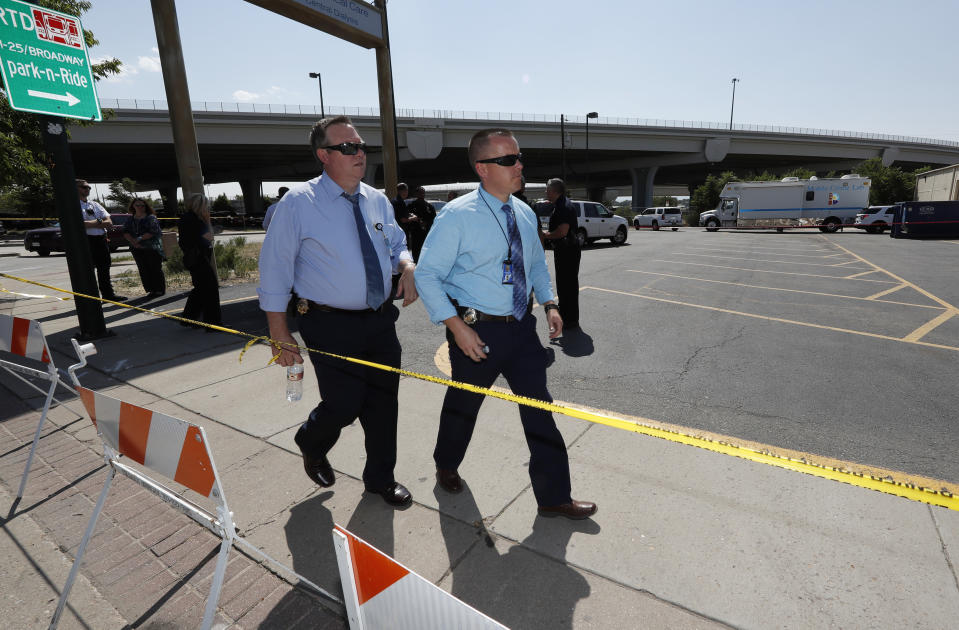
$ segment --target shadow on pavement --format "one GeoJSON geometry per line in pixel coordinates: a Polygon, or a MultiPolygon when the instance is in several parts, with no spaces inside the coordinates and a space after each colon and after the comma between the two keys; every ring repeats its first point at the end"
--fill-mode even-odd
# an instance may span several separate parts
{"type": "Polygon", "coordinates": [[[449,590],[453,595],[510,628],[539,628],[561,630],[573,628],[573,614],[578,601],[589,596],[591,588],[585,578],[564,562],[567,544],[574,533],[597,535],[602,528],[592,520],[574,521],[536,517],[531,534],[518,544],[502,539],[489,532],[468,486],[464,480],[464,491],[453,496],[438,487],[433,489],[441,516],[440,523],[449,556],[452,584],[449,590]],[[461,547],[461,524],[446,514],[464,514],[467,522],[475,527],[477,539],[465,554],[458,556],[456,550],[461,547]],[[548,608],[542,602],[551,602],[548,608]]]}
{"type": "Polygon", "coordinates": [[[594,351],[594,345],[592,337],[580,328],[570,330],[564,330],[562,336],[556,339],[551,341],[551,344],[560,346],[564,354],[571,357],[580,357],[592,355],[594,351]]]}

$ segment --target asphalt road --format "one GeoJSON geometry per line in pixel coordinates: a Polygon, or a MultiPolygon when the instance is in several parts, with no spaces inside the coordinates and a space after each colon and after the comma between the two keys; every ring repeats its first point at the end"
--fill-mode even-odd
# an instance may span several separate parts
{"type": "MultiPolygon", "coordinates": [[[[628,244],[619,248],[603,243],[584,250],[580,278],[583,331],[548,345],[555,358],[549,372],[550,391],[557,400],[635,416],[820,456],[959,483],[955,422],[959,405],[959,315],[959,289],[954,270],[959,267],[959,242],[901,240],[849,231],[832,235],[811,232],[707,232],[685,228],[679,231],[630,231],[628,244]]],[[[442,376],[434,357],[445,340],[442,327],[430,324],[419,301],[402,312],[398,324],[406,369],[442,376]]],[[[254,301],[255,286],[240,284],[221,288],[227,322],[260,334],[264,329],[254,301]]],[[[0,270],[40,279],[66,278],[64,257],[0,257],[0,270]]],[[[157,303],[160,309],[178,309],[183,298],[171,295],[157,303]]]]}

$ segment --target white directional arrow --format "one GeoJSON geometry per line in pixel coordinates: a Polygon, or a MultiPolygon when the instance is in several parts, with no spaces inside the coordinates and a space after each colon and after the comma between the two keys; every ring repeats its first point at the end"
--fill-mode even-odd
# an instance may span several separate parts
{"type": "Polygon", "coordinates": [[[80,100],[68,92],[65,95],[43,92],[35,90],[27,90],[28,95],[39,98],[43,98],[53,100],[66,102],[71,107],[80,102],[80,100]]]}

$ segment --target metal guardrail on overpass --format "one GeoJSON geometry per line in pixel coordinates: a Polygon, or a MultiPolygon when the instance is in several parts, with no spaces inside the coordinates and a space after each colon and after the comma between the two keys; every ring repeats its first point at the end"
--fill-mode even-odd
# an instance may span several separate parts
{"type": "MultiPolygon", "coordinates": [[[[732,131],[861,139],[910,143],[959,148],[959,141],[944,140],[898,135],[812,128],[747,124],[734,124],[732,131]]],[[[541,114],[430,109],[408,109],[398,108],[395,115],[399,118],[434,118],[456,120],[482,120],[560,123],[560,114],[541,114]]],[[[244,102],[206,101],[195,101],[190,104],[194,112],[254,113],[260,114],[320,116],[319,108],[313,105],[267,104],[244,102]]],[[[601,117],[593,124],[598,124],[676,129],[729,131],[729,123],[614,117],[601,117]]],[[[101,99],[101,107],[105,108],[153,111],[167,111],[168,101],[156,99],[101,99]]],[[[379,116],[379,109],[372,107],[352,107],[333,106],[324,108],[327,115],[370,116],[379,116]]],[[[566,123],[585,124],[586,116],[564,116],[566,123]]]]}

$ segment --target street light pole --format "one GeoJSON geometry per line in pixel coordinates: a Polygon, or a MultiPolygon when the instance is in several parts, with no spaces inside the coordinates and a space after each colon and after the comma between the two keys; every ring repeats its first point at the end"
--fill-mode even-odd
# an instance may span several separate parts
{"type": "Polygon", "coordinates": [[[562,162],[561,177],[565,183],[566,177],[566,162],[565,139],[565,128],[564,126],[565,122],[563,113],[560,117],[561,127],[561,156],[562,162]]]}
{"type": "Polygon", "coordinates": [[[733,128],[733,116],[735,101],[735,97],[736,83],[740,81],[738,78],[732,78],[732,84],[733,88],[732,91],[732,97],[730,119],[730,124],[729,126],[730,132],[733,128]]]}
{"type": "Polygon", "coordinates": [[[589,188],[590,170],[589,147],[589,120],[598,118],[598,112],[589,112],[586,116],[586,136],[585,140],[586,150],[586,199],[591,201],[589,188]]]}
{"type": "Polygon", "coordinates": [[[309,75],[310,78],[316,78],[318,81],[320,95],[321,105],[321,118],[325,118],[325,112],[323,98],[323,93],[321,73],[317,72],[310,72],[309,75]]]}

